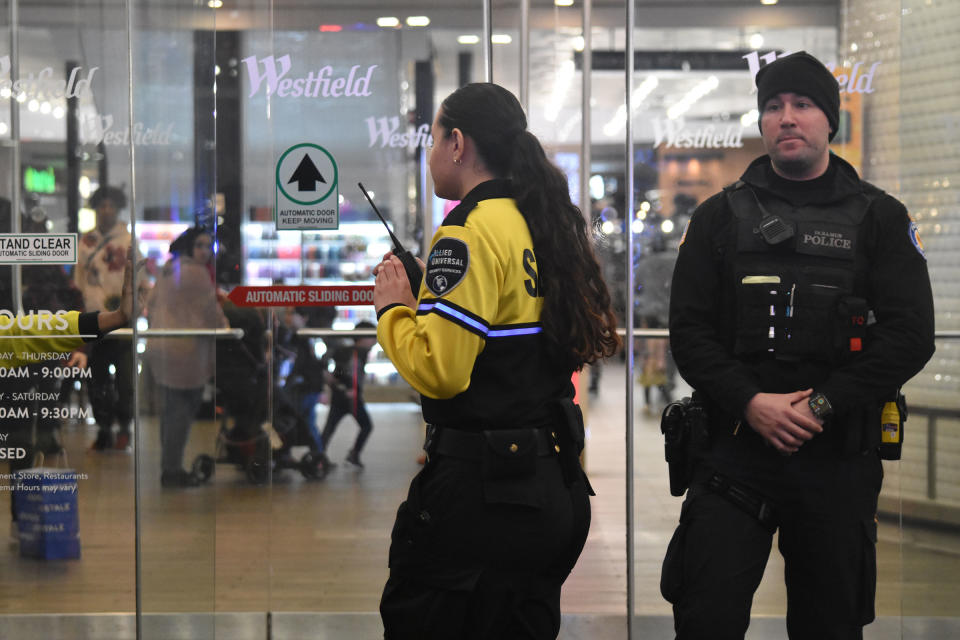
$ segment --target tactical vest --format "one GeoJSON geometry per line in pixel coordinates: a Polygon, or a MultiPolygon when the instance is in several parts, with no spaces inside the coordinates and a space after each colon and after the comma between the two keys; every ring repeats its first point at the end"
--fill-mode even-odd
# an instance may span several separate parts
{"type": "Polygon", "coordinates": [[[732,240],[737,312],[735,354],[746,359],[771,357],[779,360],[813,362],[835,365],[865,348],[867,326],[870,316],[863,290],[867,265],[860,229],[872,199],[863,193],[854,194],[832,203],[796,207],[785,201],[764,193],[759,196],[749,185],[739,181],[726,189],[726,198],[734,217],[732,240]]]}

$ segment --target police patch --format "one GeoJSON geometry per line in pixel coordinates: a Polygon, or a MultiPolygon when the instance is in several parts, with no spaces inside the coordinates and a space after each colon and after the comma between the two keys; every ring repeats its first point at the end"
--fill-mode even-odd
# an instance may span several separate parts
{"type": "Polygon", "coordinates": [[[467,272],[469,264],[469,251],[465,242],[455,238],[445,237],[437,241],[431,250],[426,263],[425,284],[428,290],[436,296],[441,297],[456,287],[463,279],[467,272]]]}
{"type": "Polygon", "coordinates": [[[911,220],[909,227],[909,236],[912,243],[916,249],[925,260],[925,254],[923,244],[919,236],[917,224],[911,220]]]}

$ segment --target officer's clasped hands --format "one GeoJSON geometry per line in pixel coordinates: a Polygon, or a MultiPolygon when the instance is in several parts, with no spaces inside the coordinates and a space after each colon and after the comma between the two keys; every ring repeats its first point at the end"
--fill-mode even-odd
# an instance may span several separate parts
{"type": "Polygon", "coordinates": [[[823,431],[822,423],[814,417],[806,401],[812,393],[812,388],[787,394],[758,393],[747,404],[745,414],[748,424],[769,444],[783,454],[794,454],[804,443],[823,431]]]}

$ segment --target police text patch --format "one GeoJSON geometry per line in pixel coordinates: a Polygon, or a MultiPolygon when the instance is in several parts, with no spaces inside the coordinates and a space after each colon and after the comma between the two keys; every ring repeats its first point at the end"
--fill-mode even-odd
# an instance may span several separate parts
{"type": "Polygon", "coordinates": [[[845,260],[854,260],[856,248],[856,228],[848,225],[833,224],[822,222],[800,222],[797,226],[796,243],[797,241],[796,251],[802,254],[820,256],[845,260]]]}
{"type": "Polygon", "coordinates": [[[466,275],[469,264],[469,251],[466,243],[459,239],[446,237],[437,241],[431,250],[426,263],[425,284],[430,292],[439,297],[444,295],[457,286],[466,275]]]}

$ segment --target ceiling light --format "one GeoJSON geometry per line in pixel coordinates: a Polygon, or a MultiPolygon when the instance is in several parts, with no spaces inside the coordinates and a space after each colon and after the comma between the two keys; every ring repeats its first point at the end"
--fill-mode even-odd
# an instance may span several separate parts
{"type": "MultiPolygon", "coordinates": [[[[658,86],[659,82],[658,77],[650,75],[640,85],[636,87],[631,95],[631,103],[633,112],[637,112],[642,103],[652,92],[658,86]]],[[[627,119],[626,105],[621,103],[611,120],[604,125],[603,130],[604,134],[610,137],[617,136],[625,127],[627,119]]]]}
{"type": "Polygon", "coordinates": [[[749,38],[749,45],[752,50],[758,50],[763,46],[764,42],[764,38],[762,34],[758,33],[753,33],[749,38]]]}
{"type": "Polygon", "coordinates": [[[556,6],[562,6],[564,7],[573,5],[573,0],[555,0],[555,2],[554,2],[556,6]]]}
{"type": "Polygon", "coordinates": [[[575,64],[573,60],[566,60],[558,66],[554,83],[554,89],[552,98],[548,104],[545,114],[546,121],[555,122],[559,116],[559,112],[565,102],[570,87],[574,79],[576,72],[575,64]]]}
{"type": "Polygon", "coordinates": [[[773,5],[777,4],[778,0],[761,0],[761,4],[764,5],[773,5]]]}
{"type": "Polygon", "coordinates": [[[691,89],[683,98],[668,109],[667,114],[669,119],[675,120],[688,111],[696,102],[719,86],[719,79],[715,76],[709,76],[691,89]]]}
{"type": "Polygon", "coordinates": [[[411,27],[425,27],[429,25],[430,21],[429,17],[425,16],[410,16],[406,18],[406,24],[411,27]]]}
{"type": "Polygon", "coordinates": [[[494,44],[510,44],[512,41],[512,37],[507,34],[493,34],[491,37],[491,42],[494,44]]]}
{"type": "Polygon", "coordinates": [[[583,52],[585,45],[585,41],[583,35],[577,36],[573,38],[573,47],[575,51],[579,52],[583,52]]]}
{"type": "Polygon", "coordinates": [[[223,1],[221,0],[208,0],[207,5],[210,8],[214,9],[218,9],[222,7],[223,5],[223,1]]]}
{"type": "Polygon", "coordinates": [[[479,36],[466,34],[458,36],[457,41],[460,44],[468,45],[479,44],[480,40],[479,36]]]}
{"type": "Polygon", "coordinates": [[[752,126],[752,125],[757,123],[759,119],[759,111],[756,109],[751,109],[751,110],[743,114],[740,118],[741,126],[746,127],[752,126]]]}
{"type": "Polygon", "coordinates": [[[387,17],[381,17],[377,18],[376,22],[377,26],[384,28],[395,28],[400,26],[400,20],[396,17],[389,16],[387,17]]]}

